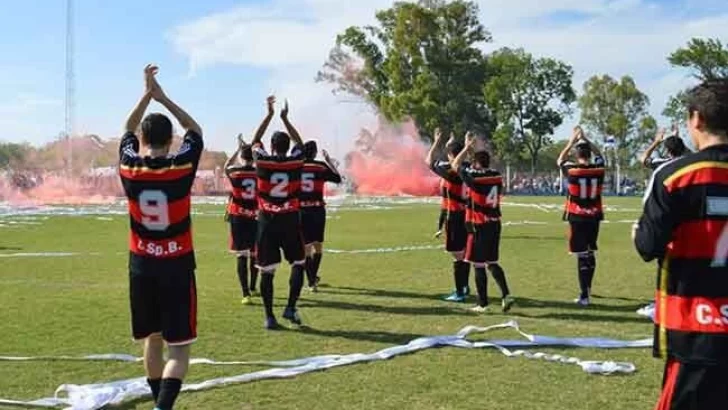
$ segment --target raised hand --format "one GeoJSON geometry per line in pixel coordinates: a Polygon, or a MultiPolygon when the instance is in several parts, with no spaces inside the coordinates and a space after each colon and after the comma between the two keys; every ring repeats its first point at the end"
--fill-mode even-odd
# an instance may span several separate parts
{"type": "Polygon", "coordinates": [[[579,139],[583,137],[584,133],[582,128],[578,125],[574,128],[571,140],[572,143],[576,143],[579,139]]]}
{"type": "Polygon", "coordinates": [[[325,150],[322,150],[322,154],[325,159],[330,162],[330,157],[329,153],[325,150]]]}
{"type": "Polygon", "coordinates": [[[442,133],[440,129],[441,128],[436,128],[434,132],[434,143],[437,144],[442,140],[442,133]]]}
{"type": "Polygon", "coordinates": [[[284,102],[284,106],[281,112],[281,117],[282,119],[286,119],[288,118],[289,108],[288,100],[286,99],[284,102]]]}
{"type": "Polygon", "coordinates": [[[268,112],[268,114],[272,116],[274,114],[275,110],[275,106],[276,100],[275,96],[270,95],[272,96],[267,97],[266,101],[268,112]]]}
{"type": "Polygon", "coordinates": [[[666,133],[666,131],[663,127],[663,129],[660,129],[656,135],[655,140],[655,142],[659,142],[657,143],[664,141],[666,133]]]}
{"type": "Polygon", "coordinates": [[[475,134],[470,131],[469,130],[466,134],[465,139],[465,145],[467,149],[473,148],[475,145],[477,141],[475,134]]]}
{"type": "Polygon", "coordinates": [[[672,128],[671,136],[674,136],[679,137],[679,126],[677,123],[673,123],[672,128]]]}
{"type": "Polygon", "coordinates": [[[238,142],[238,146],[242,146],[246,144],[245,143],[244,137],[242,133],[239,133],[237,137],[238,142]]]}
{"type": "Polygon", "coordinates": [[[153,90],[154,86],[154,77],[158,71],[158,67],[151,64],[147,64],[144,69],[145,92],[151,94],[153,90]]]}

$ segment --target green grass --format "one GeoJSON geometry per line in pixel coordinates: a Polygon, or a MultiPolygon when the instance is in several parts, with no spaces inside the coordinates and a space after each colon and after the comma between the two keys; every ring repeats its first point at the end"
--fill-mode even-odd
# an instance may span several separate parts
{"type": "MultiPolygon", "coordinates": [[[[195,206],[194,235],[198,253],[199,341],[193,346],[193,356],[225,360],[267,360],[300,358],[312,355],[374,351],[425,335],[451,334],[468,324],[489,325],[515,318],[527,332],[548,335],[641,338],[651,335],[651,324],[633,312],[653,295],[654,267],[639,260],[629,240],[630,224],[638,215],[639,199],[607,199],[607,205],[620,208],[606,214],[611,223],[603,225],[594,293],[603,296],[589,309],[578,309],[570,303],[577,293],[576,261],[566,253],[565,232],[559,209],[504,205],[504,221],[545,221],[546,225],[517,225],[504,227],[501,260],[519,304],[509,315],[474,316],[463,309],[469,305],[454,305],[438,300],[451,287],[450,260],[440,249],[376,254],[327,254],[323,260],[322,275],[328,287],[314,295],[305,293],[300,304],[303,317],[310,329],[272,333],[263,330],[261,301],[250,307],[241,307],[233,258],[226,253],[227,231],[218,206],[195,206]]],[[[180,396],[177,409],[535,409],[648,409],[656,402],[663,363],[651,358],[649,350],[545,349],[582,358],[635,362],[639,371],[633,375],[605,377],[584,374],[578,367],[503,356],[493,350],[433,349],[383,362],[344,367],[291,379],[257,382],[180,396]]],[[[91,216],[51,216],[37,224],[0,227],[0,253],[29,252],[76,252],[84,254],[70,257],[0,258],[0,355],[37,355],[111,353],[140,354],[140,346],[130,342],[126,248],[127,218],[117,215],[110,221],[91,216]]],[[[436,205],[401,204],[385,209],[344,208],[330,214],[326,246],[338,249],[359,249],[413,245],[433,245],[438,212],[436,205]]],[[[107,363],[0,363],[0,397],[19,399],[47,398],[61,383],[87,383],[142,376],[141,364],[107,363]]],[[[259,368],[192,366],[189,382],[248,372],[259,368]]],[[[276,310],[280,313],[287,291],[287,268],[276,279],[276,310]]],[[[560,198],[508,198],[506,203],[562,203],[560,198]]],[[[125,409],[152,409],[152,402],[143,401],[121,407],[125,409]]],[[[486,337],[516,337],[506,331],[486,337]]]]}

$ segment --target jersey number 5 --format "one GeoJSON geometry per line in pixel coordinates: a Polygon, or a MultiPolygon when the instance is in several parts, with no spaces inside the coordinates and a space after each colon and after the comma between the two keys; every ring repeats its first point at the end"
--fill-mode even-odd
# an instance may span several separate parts
{"type": "Polygon", "coordinates": [[[301,187],[301,191],[304,192],[309,193],[314,192],[314,174],[312,173],[303,173],[301,177],[302,184],[301,187]]]}
{"type": "Polygon", "coordinates": [[[288,174],[284,173],[273,173],[270,178],[270,180],[272,187],[270,191],[270,196],[277,198],[287,198],[289,195],[287,190],[289,183],[289,178],[288,174]]]}
{"type": "Polygon", "coordinates": [[[168,200],[164,192],[157,190],[145,190],[140,193],[139,198],[139,205],[142,216],[140,221],[144,227],[151,231],[164,231],[170,226],[168,200]]]}
{"type": "Polygon", "coordinates": [[[598,189],[598,179],[594,178],[590,180],[583,178],[579,178],[580,192],[580,199],[587,199],[589,198],[594,199],[597,197],[598,189]],[[591,189],[589,193],[588,184],[590,181],[591,189]]]}

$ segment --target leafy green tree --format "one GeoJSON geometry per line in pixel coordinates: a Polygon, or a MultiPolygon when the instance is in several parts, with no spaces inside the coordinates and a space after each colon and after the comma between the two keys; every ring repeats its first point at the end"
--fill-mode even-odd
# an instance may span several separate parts
{"type": "Polygon", "coordinates": [[[490,33],[479,23],[477,4],[472,1],[421,0],[417,2],[397,2],[390,8],[376,13],[377,26],[350,27],[337,36],[336,43],[316,80],[334,85],[334,91],[358,97],[372,105],[390,121],[400,121],[408,117],[413,119],[424,139],[430,140],[432,131],[439,126],[445,133],[454,132],[460,137],[468,130],[489,133],[495,128],[484,100],[482,86],[487,80],[486,59],[480,46],[491,39],[490,33]]]}
{"type": "Polygon", "coordinates": [[[4,169],[22,163],[30,148],[29,146],[23,144],[11,143],[0,143],[0,169],[4,169]]]}
{"type": "Polygon", "coordinates": [[[624,76],[618,81],[607,75],[592,77],[584,83],[582,95],[578,101],[581,112],[581,122],[586,126],[588,130],[602,136],[605,141],[612,136],[616,141],[615,158],[621,166],[627,165],[635,156],[636,151],[644,141],[644,135],[649,133],[652,125],[656,126],[656,121],[648,114],[649,98],[637,88],[636,84],[630,76],[624,76]]]}
{"type": "Polygon", "coordinates": [[[576,94],[572,87],[573,69],[563,62],[548,58],[537,59],[522,49],[503,48],[493,53],[489,58],[490,77],[484,86],[484,93],[486,102],[495,114],[498,124],[512,132],[511,136],[517,140],[512,144],[525,150],[531,162],[531,171],[535,172],[540,151],[553,142],[551,136],[556,128],[562,124],[565,117],[571,113],[571,105],[576,99],[576,94]]]}

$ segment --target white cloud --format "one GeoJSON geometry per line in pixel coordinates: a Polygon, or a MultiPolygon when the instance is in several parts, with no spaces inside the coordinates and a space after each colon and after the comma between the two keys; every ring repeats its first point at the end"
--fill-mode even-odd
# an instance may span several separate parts
{"type": "MultiPolygon", "coordinates": [[[[487,51],[502,46],[521,47],[539,56],[552,56],[566,61],[575,67],[575,87],[580,90],[582,81],[594,74],[633,75],[640,87],[651,95],[653,114],[660,114],[667,97],[691,82],[683,73],[669,69],[666,59],[667,54],[694,36],[728,37],[728,7],[722,6],[723,12],[706,17],[691,15],[691,0],[667,6],[644,0],[480,0],[481,21],[494,34],[494,43],[485,46],[487,51]]],[[[241,7],[207,16],[174,28],[169,35],[176,50],[189,58],[191,70],[200,70],[216,64],[238,64],[268,69],[272,73],[269,78],[270,88],[296,102],[305,128],[328,142],[353,135],[359,125],[373,122],[373,115],[359,105],[342,103],[331,95],[327,86],[313,83],[314,75],[326,58],[337,34],[350,25],[371,24],[374,20],[374,11],[392,5],[390,0],[357,1],[327,0],[275,0],[271,3],[241,7]]],[[[575,118],[564,127],[573,125],[575,118]]]]}

